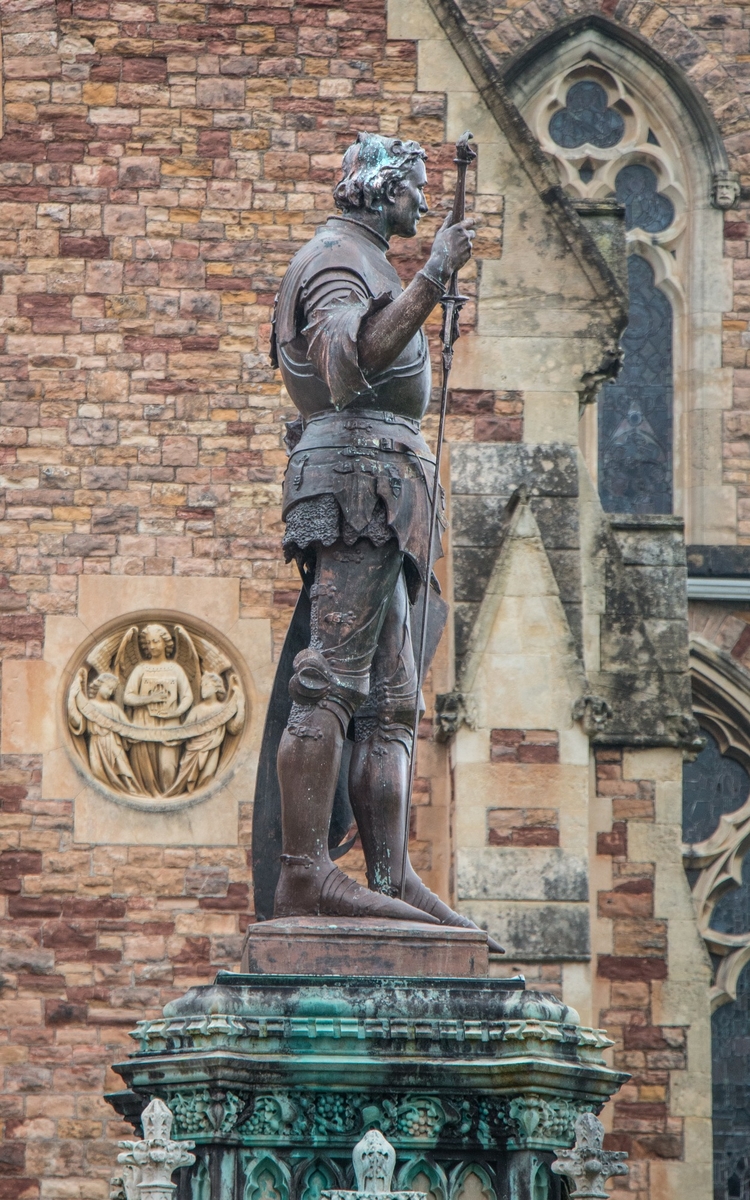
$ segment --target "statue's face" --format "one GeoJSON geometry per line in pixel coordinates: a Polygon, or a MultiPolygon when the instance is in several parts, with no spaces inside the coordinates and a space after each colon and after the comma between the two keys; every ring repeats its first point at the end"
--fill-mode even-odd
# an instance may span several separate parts
{"type": "Polygon", "coordinates": [[[425,163],[420,159],[414,164],[409,173],[402,182],[393,200],[385,206],[387,211],[391,235],[403,237],[412,237],[416,234],[419,221],[429,210],[425,199],[424,190],[427,180],[425,163]]]}
{"type": "Polygon", "coordinates": [[[159,661],[165,657],[165,644],[162,633],[159,626],[149,626],[144,630],[143,635],[146,647],[151,660],[159,661]]]}
{"type": "Polygon", "coordinates": [[[217,695],[218,690],[217,682],[208,675],[204,675],[201,680],[200,690],[202,699],[207,700],[217,695]]]}
{"type": "Polygon", "coordinates": [[[115,683],[111,680],[106,679],[101,682],[98,689],[98,697],[104,700],[110,699],[115,689],[115,683]]]}

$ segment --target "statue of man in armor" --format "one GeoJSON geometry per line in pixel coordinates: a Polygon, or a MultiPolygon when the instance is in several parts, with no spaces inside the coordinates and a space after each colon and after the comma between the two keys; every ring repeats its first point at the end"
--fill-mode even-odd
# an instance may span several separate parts
{"type": "Polygon", "coordinates": [[[413,748],[417,677],[409,611],[429,580],[430,496],[435,461],[419,429],[431,395],[431,364],[422,324],[443,295],[452,273],[469,261],[474,234],[472,219],[451,225],[450,214],[435,237],[428,261],[405,289],[386,256],[391,236],[413,237],[426,210],[425,150],[416,142],[362,133],[344,155],[342,178],[333,195],[339,210],[294,257],[281,284],[275,313],[273,350],[289,393],[300,414],[284,484],[285,554],[297,562],[310,599],[309,643],[295,655],[289,688],[293,706],[278,748],[283,850],[273,916],[316,914],[392,918],[474,927],[427,889],[403,854],[409,759],[413,748]],[[344,874],[329,857],[329,830],[346,738],[354,740],[346,784],[366,857],[369,891],[344,874]]]}

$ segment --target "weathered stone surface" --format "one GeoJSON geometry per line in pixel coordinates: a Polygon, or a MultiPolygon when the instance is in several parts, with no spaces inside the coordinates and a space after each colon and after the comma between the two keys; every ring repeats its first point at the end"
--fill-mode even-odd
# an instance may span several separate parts
{"type": "Polygon", "coordinates": [[[487,848],[472,850],[459,848],[457,862],[458,893],[462,900],[478,900],[485,899],[513,901],[522,896],[525,900],[584,901],[588,898],[587,869],[584,861],[558,848],[529,848],[516,847],[499,849],[487,848]]]}
{"type": "Polygon", "coordinates": [[[513,903],[462,898],[461,911],[486,928],[504,947],[512,960],[544,961],[548,960],[585,961],[590,957],[589,911],[586,904],[573,905],[562,903],[543,905],[526,901],[513,903]]]}
{"type": "Polygon", "coordinates": [[[248,929],[242,956],[242,971],[246,973],[289,975],[372,975],[376,977],[401,976],[484,977],[488,971],[487,935],[479,931],[384,920],[329,917],[295,917],[257,923],[248,929]]]}

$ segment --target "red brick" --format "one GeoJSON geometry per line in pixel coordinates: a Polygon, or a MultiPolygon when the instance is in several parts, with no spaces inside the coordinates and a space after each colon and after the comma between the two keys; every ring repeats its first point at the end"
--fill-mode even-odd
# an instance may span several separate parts
{"type": "Polygon", "coordinates": [[[42,855],[37,852],[26,852],[6,851],[0,854],[0,891],[20,891],[20,876],[38,874],[42,871],[42,855]]]}
{"type": "Polygon", "coordinates": [[[626,1049],[638,1049],[657,1050],[674,1048],[676,1044],[684,1046],[686,1041],[686,1031],[682,1029],[670,1029],[667,1034],[662,1026],[642,1026],[632,1025],[624,1028],[624,1044],[626,1049]]]}
{"type": "Polygon", "coordinates": [[[0,1177],[7,1175],[17,1176],[22,1174],[25,1166],[25,1144],[21,1141],[11,1142],[5,1141],[0,1143],[0,1177]]]}
{"type": "Polygon", "coordinates": [[[13,918],[43,918],[60,916],[62,912],[62,898],[54,895],[46,895],[42,896],[11,896],[8,901],[8,915],[13,918]]]}
{"type": "Polygon", "coordinates": [[[490,745],[505,745],[518,746],[524,739],[524,731],[520,729],[490,729],[490,745]]]}
{"type": "MultiPolygon", "coordinates": [[[[0,1176],[0,1200],[36,1200],[40,1193],[39,1180],[23,1176],[7,1177],[0,1176]]],[[[3,145],[0,141],[0,153],[3,145]]]]}
{"type": "Polygon", "coordinates": [[[556,745],[534,744],[527,744],[525,743],[518,747],[518,761],[528,763],[554,763],[559,762],[559,747],[556,745]]]}
{"type": "Polygon", "coordinates": [[[521,442],[523,435],[523,419],[519,417],[512,417],[489,415],[477,418],[474,423],[474,438],[476,442],[507,443],[521,442]]]}
{"type": "Polygon", "coordinates": [[[613,980],[627,980],[631,981],[648,980],[662,980],[667,978],[668,973],[666,961],[662,958],[652,957],[632,957],[609,955],[599,955],[597,963],[597,974],[599,978],[613,980]]]}
{"type": "Polygon", "coordinates": [[[44,636],[44,626],[43,619],[40,615],[28,614],[13,616],[0,616],[0,640],[19,640],[34,639],[42,641],[44,636]]]}
{"type": "Polygon", "coordinates": [[[246,912],[252,909],[249,886],[245,883],[229,883],[226,896],[208,897],[201,897],[198,902],[200,909],[218,911],[235,911],[246,912]]]}
{"type": "Polygon", "coordinates": [[[597,855],[609,855],[617,857],[626,857],[628,852],[627,845],[627,824],[623,821],[614,823],[611,832],[597,834],[597,855]]]}
{"type": "Polygon", "coordinates": [[[53,999],[45,1001],[45,1024],[52,1026],[57,1026],[69,1024],[87,1024],[87,1010],[85,1005],[79,1004],[73,1004],[64,1000],[53,999]]]}

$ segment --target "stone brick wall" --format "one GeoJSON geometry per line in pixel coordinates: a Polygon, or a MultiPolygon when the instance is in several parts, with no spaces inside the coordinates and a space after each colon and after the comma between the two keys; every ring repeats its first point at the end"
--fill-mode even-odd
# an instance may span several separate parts
{"type": "MultiPolygon", "coordinates": [[[[0,145],[0,473],[3,485],[0,560],[0,645],[4,658],[41,658],[47,616],[73,614],[81,575],[239,577],[242,617],[270,618],[278,647],[298,591],[295,571],[280,560],[280,485],[286,458],[281,439],[290,404],[267,358],[273,295],[290,257],[332,210],[331,193],[342,151],[359,128],[418,138],[428,146],[432,214],[418,240],[396,249],[394,258],[407,279],[421,262],[453,185],[452,147],[445,144],[443,94],[417,92],[415,45],[387,40],[385,0],[338,4],[284,0],[177,4],[120,0],[9,1],[0,12],[4,57],[4,127],[0,145]]],[[[71,802],[42,797],[41,758],[12,754],[0,762],[0,896],[2,1134],[0,1200],[105,1200],[117,1137],[125,1134],[101,1095],[120,1083],[108,1066],[127,1054],[132,1023],[223,966],[237,966],[243,928],[251,918],[249,805],[241,806],[239,847],[95,847],[73,841],[71,802]]],[[[449,887],[448,827],[450,798],[442,751],[424,741],[413,823],[416,864],[449,887]]],[[[464,391],[453,398],[450,438],[519,441],[524,400],[519,392],[464,391]]],[[[481,220],[476,257],[499,254],[503,199],[497,197],[481,220]]],[[[466,272],[466,290],[475,295],[476,268],[466,272]]],[[[476,319],[473,299],[464,313],[465,329],[476,319]]]]}
{"type": "Polygon", "coordinates": [[[629,1177],[617,1181],[619,1189],[641,1200],[658,1195],[658,1177],[652,1178],[652,1165],[684,1158],[684,1118],[673,1111],[673,1074],[687,1068],[687,1028],[661,1024],[658,1015],[660,1004],[659,985],[669,978],[668,921],[654,918],[654,892],[657,861],[636,861],[629,847],[629,831],[634,822],[655,822],[655,780],[624,778],[622,749],[601,749],[596,754],[596,792],[611,808],[611,829],[597,836],[597,855],[611,857],[611,887],[597,894],[597,917],[611,924],[611,953],[598,953],[596,973],[604,1003],[597,1018],[615,1041],[614,1065],[633,1076],[615,1098],[607,1143],[611,1149],[627,1150],[631,1160],[629,1177]]]}

